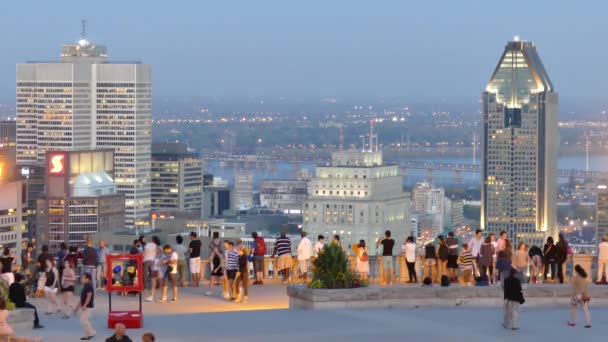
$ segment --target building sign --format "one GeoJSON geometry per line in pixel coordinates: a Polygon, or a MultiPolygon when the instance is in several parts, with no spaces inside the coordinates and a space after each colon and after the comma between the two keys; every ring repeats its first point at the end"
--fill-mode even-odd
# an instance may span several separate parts
{"type": "Polygon", "coordinates": [[[50,155],[49,160],[49,173],[55,175],[63,175],[65,170],[65,154],[61,153],[62,154],[54,154],[50,155]]]}

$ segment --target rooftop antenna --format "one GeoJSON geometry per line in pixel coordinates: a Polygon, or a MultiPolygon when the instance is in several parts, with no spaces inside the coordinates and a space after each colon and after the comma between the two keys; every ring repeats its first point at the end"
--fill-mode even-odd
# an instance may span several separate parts
{"type": "Polygon", "coordinates": [[[86,39],[86,21],[87,20],[83,19],[81,21],[81,39],[84,40],[86,39]]]}

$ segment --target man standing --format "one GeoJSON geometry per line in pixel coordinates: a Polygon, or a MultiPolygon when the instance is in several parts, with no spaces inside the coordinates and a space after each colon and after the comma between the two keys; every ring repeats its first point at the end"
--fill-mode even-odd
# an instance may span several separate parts
{"type": "Polygon", "coordinates": [[[504,230],[500,232],[500,236],[498,240],[496,242],[495,248],[496,250],[496,254],[501,251],[505,249],[505,243],[507,239],[507,234],[504,230]]]}
{"type": "Polygon", "coordinates": [[[80,304],[77,310],[80,310],[81,321],[81,325],[84,331],[85,335],[81,340],[90,340],[97,334],[93,327],[90,320],[91,320],[92,309],[94,308],[94,288],[91,282],[93,277],[88,273],[84,273],[82,279],[83,287],[81,293],[80,304]]]}
{"type": "Polygon", "coordinates": [[[31,277],[34,273],[34,264],[33,259],[34,261],[33,248],[33,244],[29,243],[28,242],[26,249],[22,250],[21,255],[21,264],[23,272],[26,276],[27,277],[31,277]]]}
{"type": "Polygon", "coordinates": [[[394,241],[391,237],[391,231],[387,230],[385,233],[385,237],[376,243],[377,247],[382,245],[383,249],[382,254],[382,262],[384,270],[384,274],[382,276],[382,283],[385,284],[392,285],[394,280],[394,272],[393,253],[394,241]],[[387,274],[388,276],[388,283],[387,280],[387,274]]]}
{"type": "Polygon", "coordinates": [[[97,276],[97,289],[103,289],[106,282],[106,257],[109,253],[109,249],[106,245],[105,240],[100,240],[98,249],[97,250],[98,259],[97,276]]]}
{"type": "Polygon", "coordinates": [[[183,244],[183,239],[181,235],[176,235],[176,243],[173,248],[174,252],[176,252],[178,256],[177,272],[178,274],[179,280],[178,282],[180,287],[184,287],[187,286],[187,274],[186,259],[185,259],[188,254],[188,250],[183,244]]]}
{"type": "Polygon", "coordinates": [[[448,237],[446,241],[449,249],[448,256],[448,260],[447,265],[448,273],[451,282],[458,282],[458,248],[459,242],[454,236],[454,232],[449,232],[448,237]]]}
{"type": "Polygon", "coordinates": [[[257,232],[252,232],[253,244],[252,252],[253,256],[253,262],[255,277],[256,280],[251,284],[258,285],[263,285],[264,269],[264,257],[266,253],[267,249],[265,242],[263,237],[258,236],[257,232]]]}
{"type": "Polygon", "coordinates": [[[605,284],[608,277],[608,237],[603,237],[601,242],[598,246],[598,255],[597,276],[597,283],[605,284]],[[604,271],[606,272],[606,277],[603,277],[604,271]]]}
{"type": "Polygon", "coordinates": [[[324,246],[324,242],[325,238],[323,235],[318,235],[318,240],[315,244],[314,249],[315,257],[318,257],[319,253],[323,250],[324,246]]]}
{"type": "Polygon", "coordinates": [[[468,245],[468,249],[473,257],[475,261],[475,268],[474,272],[476,275],[479,271],[479,262],[481,247],[484,243],[482,234],[482,230],[478,229],[476,231],[475,237],[474,237],[469,241],[468,245]]]}
{"type": "Polygon", "coordinates": [[[195,287],[199,287],[201,269],[200,262],[201,245],[202,245],[201,241],[199,240],[196,232],[191,232],[190,237],[191,235],[191,241],[189,245],[189,262],[192,284],[191,286],[195,287]]]}
{"type": "Polygon", "coordinates": [[[89,238],[86,243],[86,246],[83,251],[82,261],[84,268],[83,272],[90,274],[93,289],[97,288],[96,287],[96,276],[98,261],[98,256],[97,252],[93,247],[93,241],[89,238]]]}
{"type": "Polygon", "coordinates": [[[299,267],[300,271],[302,275],[303,283],[306,284],[307,282],[307,276],[308,264],[311,258],[312,244],[310,240],[307,236],[307,232],[301,231],[301,240],[298,246],[297,251],[297,255],[299,267]]]}
{"type": "Polygon", "coordinates": [[[142,255],[143,259],[144,275],[144,279],[146,289],[151,289],[152,284],[153,271],[154,263],[156,256],[156,252],[158,247],[154,241],[146,242],[143,236],[140,239],[140,243],[142,250],[143,248],[142,255]]]}
{"type": "Polygon", "coordinates": [[[289,283],[291,279],[290,272],[293,262],[291,252],[291,242],[289,238],[287,238],[286,233],[282,231],[280,238],[276,239],[275,244],[275,249],[273,253],[273,257],[278,254],[277,264],[277,268],[283,275],[283,284],[285,285],[289,283]]]}

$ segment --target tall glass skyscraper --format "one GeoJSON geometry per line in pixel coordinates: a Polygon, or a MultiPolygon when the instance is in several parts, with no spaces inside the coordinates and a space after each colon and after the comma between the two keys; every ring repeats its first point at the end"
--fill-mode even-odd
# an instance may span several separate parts
{"type": "Polygon", "coordinates": [[[521,241],[540,244],[545,237],[557,234],[556,213],[556,191],[558,135],[558,97],[538,55],[535,45],[531,42],[520,41],[517,37],[513,41],[508,42],[482,97],[482,176],[481,227],[487,231],[498,233],[504,229],[515,243],[521,241]]]}

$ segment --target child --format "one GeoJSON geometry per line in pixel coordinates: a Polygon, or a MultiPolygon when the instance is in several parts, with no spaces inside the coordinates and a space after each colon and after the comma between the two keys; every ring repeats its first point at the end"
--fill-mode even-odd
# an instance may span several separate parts
{"type": "Polygon", "coordinates": [[[503,308],[504,316],[503,327],[506,329],[510,329],[515,330],[519,329],[518,324],[519,312],[520,306],[524,304],[525,301],[523,296],[521,283],[520,279],[516,277],[517,269],[511,268],[509,275],[504,281],[504,299],[503,308]]]}
{"type": "Polygon", "coordinates": [[[227,254],[226,268],[226,272],[228,281],[228,289],[233,291],[230,297],[234,302],[236,299],[236,290],[234,285],[236,278],[236,276],[239,270],[239,253],[235,250],[233,241],[228,243],[229,246],[227,254]]]}
{"type": "Polygon", "coordinates": [[[580,305],[585,315],[586,323],[585,328],[591,328],[591,316],[588,307],[590,301],[590,297],[588,292],[587,273],[581,266],[577,264],[574,269],[575,273],[573,279],[572,277],[573,294],[571,301],[570,317],[570,321],[568,323],[569,326],[576,326],[576,317],[578,305],[580,305]]]}
{"type": "Polygon", "coordinates": [[[239,250],[239,271],[237,274],[236,280],[234,285],[235,287],[234,291],[238,293],[238,297],[237,302],[247,302],[248,298],[248,285],[249,275],[248,252],[246,246],[241,246],[239,250]]]}
{"type": "Polygon", "coordinates": [[[223,271],[221,263],[221,259],[219,255],[214,255],[212,262],[211,272],[211,276],[209,286],[215,286],[220,285],[220,278],[223,277],[223,271]]]}
{"type": "Polygon", "coordinates": [[[459,257],[458,262],[460,266],[462,273],[462,282],[464,286],[472,286],[474,265],[474,258],[469,250],[469,246],[466,243],[462,245],[462,251],[459,257]]]}

